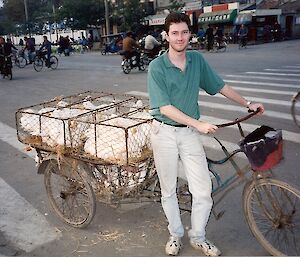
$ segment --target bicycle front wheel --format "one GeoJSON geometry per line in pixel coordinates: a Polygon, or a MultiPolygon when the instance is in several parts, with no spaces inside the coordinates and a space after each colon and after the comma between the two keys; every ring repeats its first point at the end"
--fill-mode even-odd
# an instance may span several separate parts
{"type": "Polygon", "coordinates": [[[20,68],[24,68],[26,66],[26,62],[27,63],[25,58],[21,56],[19,57],[17,57],[15,61],[16,66],[20,68]]]}
{"type": "Polygon", "coordinates": [[[35,58],[34,61],[33,65],[35,70],[38,72],[40,72],[42,70],[43,66],[43,60],[39,58],[35,58]]]}
{"type": "Polygon", "coordinates": [[[56,160],[50,160],[46,168],[44,175],[44,181],[48,197],[51,205],[57,215],[66,223],[74,227],[83,228],[89,225],[95,215],[96,207],[96,199],[91,185],[79,174],[78,170],[75,170],[72,166],[62,163],[59,166],[56,160]]]}
{"type": "Polygon", "coordinates": [[[249,227],[252,233],[263,247],[271,254],[276,256],[285,255],[300,255],[300,192],[288,184],[274,179],[259,179],[261,180],[251,182],[244,188],[243,197],[244,213],[249,227]]]}
{"type": "Polygon", "coordinates": [[[56,56],[50,56],[50,66],[52,70],[55,70],[58,66],[58,60],[56,56]]]}
{"type": "Polygon", "coordinates": [[[293,119],[295,123],[299,128],[300,126],[300,92],[299,92],[293,97],[292,102],[291,111],[293,119]]]}

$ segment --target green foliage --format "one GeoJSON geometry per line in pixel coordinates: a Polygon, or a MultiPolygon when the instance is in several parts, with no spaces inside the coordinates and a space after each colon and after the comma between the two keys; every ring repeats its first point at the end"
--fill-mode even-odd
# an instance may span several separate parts
{"type": "Polygon", "coordinates": [[[145,11],[140,4],[140,0],[129,0],[125,1],[119,0],[115,8],[115,13],[120,17],[122,17],[122,23],[120,27],[121,32],[122,31],[127,31],[129,30],[136,31],[139,26],[140,28],[140,24],[142,24],[144,20],[145,15],[146,17],[145,11]]]}
{"type": "Polygon", "coordinates": [[[66,17],[69,22],[72,17],[74,22],[70,24],[74,29],[85,29],[87,25],[92,24],[97,24],[100,20],[103,24],[103,20],[102,17],[104,17],[104,5],[103,1],[99,0],[86,0],[82,1],[76,0],[63,0],[61,4],[60,8],[58,8],[58,20],[64,20],[66,17]]]}

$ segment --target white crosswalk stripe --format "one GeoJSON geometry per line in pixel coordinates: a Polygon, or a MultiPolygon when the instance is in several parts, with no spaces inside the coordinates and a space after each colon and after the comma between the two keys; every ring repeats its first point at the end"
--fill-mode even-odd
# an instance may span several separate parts
{"type": "Polygon", "coordinates": [[[288,84],[274,83],[260,82],[254,81],[250,81],[232,80],[225,80],[227,79],[223,80],[227,83],[234,84],[239,84],[256,85],[272,87],[290,88],[295,88],[300,89],[300,84],[296,85],[297,84],[288,84]]]}
{"type": "Polygon", "coordinates": [[[253,74],[266,75],[281,76],[291,76],[300,77],[300,74],[288,73],[279,73],[263,72],[245,72],[248,74],[253,74]]]}
{"type": "Polygon", "coordinates": [[[299,82],[300,82],[300,79],[296,78],[277,77],[260,76],[248,75],[244,75],[236,74],[238,75],[228,74],[221,74],[225,77],[243,78],[254,79],[261,80],[265,80],[282,81],[299,82]]]}
{"type": "MultiPolygon", "coordinates": [[[[0,179],[0,227],[5,236],[11,242],[19,248],[27,252],[29,252],[41,245],[48,243],[61,237],[61,232],[58,231],[48,223],[45,217],[1,178],[0,179]]],[[[32,152],[26,152],[24,149],[24,145],[19,142],[16,137],[16,130],[0,122],[0,140],[8,144],[32,158],[35,156],[32,152]]]]}

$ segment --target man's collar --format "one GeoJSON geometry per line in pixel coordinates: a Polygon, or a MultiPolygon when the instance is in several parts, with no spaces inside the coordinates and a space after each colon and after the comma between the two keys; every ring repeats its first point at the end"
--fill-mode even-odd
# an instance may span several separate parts
{"type": "MultiPolygon", "coordinates": [[[[170,60],[168,56],[169,48],[163,55],[163,59],[166,67],[169,68],[175,67],[175,66],[170,60]]],[[[186,53],[185,51],[187,63],[190,63],[192,59],[191,60],[191,56],[188,52],[187,50],[186,53]]]]}

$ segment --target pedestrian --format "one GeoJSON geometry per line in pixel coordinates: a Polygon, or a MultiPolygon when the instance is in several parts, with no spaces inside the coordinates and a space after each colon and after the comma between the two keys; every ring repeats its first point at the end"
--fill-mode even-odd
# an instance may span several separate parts
{"type": "Polygon", "coordinates": [[[152,61],[149,66],[147,82],[150,101],[151,114],[154,118],[152,127],[151,140],[156,168],[161,188],[161,203],[168,222],[169,237],[165,249],[166,255],[177,255],[182,247],[181,239],[184,235],[184,229],[181,219],[176,192],[178,172],[178,162],[181,161],[188,183],[192,198],[191,227],[188,233],[191,246],[202,251],[206,256],[217,256],[221,254],[220,250],[211,242],[207,240],[205,230],[210,214],[213,202],[211,196],[212,186],[205,154],[201,140],[201,134],[213,133],[217,132],[217,126],[204,121],[200,116],[198,101],[199,92],[200,88],[212,95],[219,93],[240,105],[251,110],[260,109],[260,114],[265,110],[261,103],[252,103],[241,96],[220,78],[198,51],[187,51],[191,33],[190,30],[191,26],[189,17],[182,13],[170,13],[165,20],[166,39],[169,43],[169,48],[167,52],[152,61]]]}
{"type": "Polygon", "coordinates": [[[211,24],[210,23],[207,29],[206,28],[206,33],[205,33],[207,40],[207,50],[209,51],[211,50],[213,46],[214,36],[214,30],[211,24]]]}

